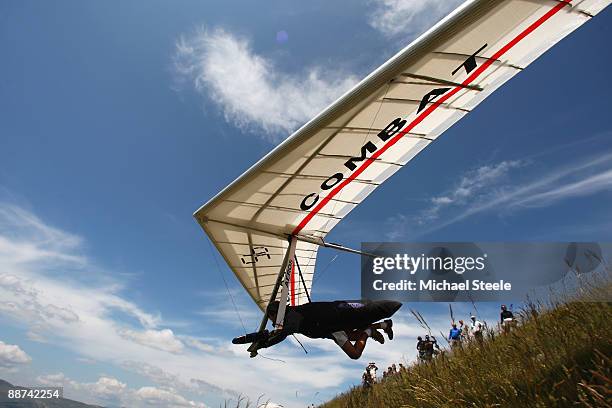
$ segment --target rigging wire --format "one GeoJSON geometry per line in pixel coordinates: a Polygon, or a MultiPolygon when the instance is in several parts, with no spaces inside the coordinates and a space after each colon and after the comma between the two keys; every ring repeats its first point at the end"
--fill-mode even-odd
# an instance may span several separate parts
{"type": "Polygon", "coordinates": [[[298,258],[296,255],[294,258],[296,266],[297,266],[301,281],[302,284],[309,303],[311,302],[311,298],[303,276],[302,273],[298,260],[298,258]]]}
{"type": "MultiPolygon", "coordinates": [[[[316,250],[312,252],[311,252],[310,256],[309,256],[305,266],[306,267],[312,266],[313,268],[313,273],[311,279],[311,288],[314,281],[314,272],[316,261],[316,250]],[[311,263],[314,259],[314,263],[312,265],[311,263]]],[[[295,258],[297,264],[297,255],[295,258]]],[[[306,287],[304,282],[303,281],[304,287],[306,287]]],[[[309,301],[310,303],[310,299],[309,297],[309,301]]]]}
{"type": "Polygon", "coordinates": [[[380,104],[371,122],[367,132],[363,139],[362,145],[363,144],[364,144],[367,139],[370,135],[380,112],[385,102],[385,99],[391,87],[393,80],[392,80],[387,83],[387,87],[380,101],[380,104]]]}
{"type": "Polygon", "coordinates": [[[472,304],[473,308],[475,312],[475,314],[478,318],[482,318],[481,317],[474,301],[472,297],[468,291],[467,295],[469,299],[472,304]]]}
{"type": "Polygon", "coordinates": [[[316,282],[320,280],[324,274],[329,268],[334,261],[338,258],[339,254],[336,254],[331,260],[319,274],[314,276],[313,281],[311,285],[311,289],[315,282],[316,282]]]}
{"type": "Polygon", "coordinates": [[[292,334],[293,338],[297,341],[307,355],[308,353],[308,352],[301,342],[297,337],[297,336],[294,335],[296,334],[292,334]]]}
{"type": "Polygon", "coordinates": [[[280,362],[285,363],[287,362],[285,360],[268,357],[264,355],[259,352],[258,353],[257,355],[262,358],[272,361],[280,362]]]}
{"type": "Polygon", "coordinates": [[[236,304],[230,290],[227,282],[221,269],[216,256],[215,255],[212,245],[210,240],[207,239],[211,255],[215,261],[216,266],[219,273],[222,279],[230,299],[232,303],[239,320],[246,335],[248,333],[236,304]]]}

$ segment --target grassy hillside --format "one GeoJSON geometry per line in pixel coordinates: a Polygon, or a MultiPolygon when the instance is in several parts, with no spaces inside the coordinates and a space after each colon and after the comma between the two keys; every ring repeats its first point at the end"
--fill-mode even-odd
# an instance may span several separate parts
{"type": "MultiPolygon", "coordinates": [[[[416,364],[368,389],[357,387],[324,404],[324,408],[413,407],[425,408],[458,407],[612,407],[612,304],[574,301],[547,306],[531,305],[520,314],[521,325],[508,334],[490,331],[482,345],[471,342],[462,348],[443,354],[426,364],[416,364]]],[[[610,286],[605,284],[605,289],[597,289],[609,295],[610,286]]]]}

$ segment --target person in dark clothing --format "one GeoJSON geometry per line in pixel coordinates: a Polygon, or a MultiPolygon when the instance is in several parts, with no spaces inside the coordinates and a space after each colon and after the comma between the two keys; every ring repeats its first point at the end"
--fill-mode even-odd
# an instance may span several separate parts
{"type": "Polygon", "coordinates": [[[416,350],[417,348],[419,358],[423,359],[425,351],[425,343],[421,336],[418,336],[417,339],[416,350]]]}
{"type": "Polygon", "coordinates": [[[505,321],[509,321],[505,319],[510,319],[510,321],[514,319],[513,314],[511,311],[507,310],[507,309],[506,305],[501,305],[501,311],[500,315],[501,323],[502,325],[505,321]]]}
{"type": "Polygon", "coordinates": [[[424,347],[425,355],[426,359],[431,360],[433,356],[434,352],[434,341],[429,337],[431,336],[427,335],[425,336],[424,347]]]}
{"type": "Polygon", "coordinates": [[[514,319],[513,313],[507,309],[506,305],[501,305],[501,311],[500,315],[501,325],[505,333],[508,333],[511,329],[516,323],[514,319]]]}
{"type": "Polygon", "coordinates": [[[425,340],[424,345],[423,355],[423,359],[426,361],[430,361],[433,357],[434,352],[433,343],[429,340],[425,340]]]}
{"type": "Polygon", "coordinates": [[[374,382],[369,371],[367,370],[363,373],[362,378],[362,384],[363,388],[370,388],[373,384],[374,382]]]}
{"type": "Polygon", "coordinates": [[[434,336],[425,335],[425,339],[423,341],[423,360],[427,361],[431,361],[434,355],[439,352],[435,349],[439,349],[438,343],[434,336]]]}
{"type": "MultiPolygon", "coordinates": [[[[368,338],[372,338],[382,344],[385,340],[382,334],[377,330],[382,330],[387,334],[389,341],[393,339],[392,320],[388,319],[403,305],[399,302],[391,301],[336,301],[332,302],[312,302],[297,306],[287,306],[282,327],[271,332],[262,343],[263,348],[272,346],[282,341],[288,336],[295,333],[299,333],[311,338],[333,339],[351,359],[357,359],[361,356],[368,338]]],[[[267,314],[271,320],[275,321],[280,302],[276,301],[269,304],[267,314]]]]}

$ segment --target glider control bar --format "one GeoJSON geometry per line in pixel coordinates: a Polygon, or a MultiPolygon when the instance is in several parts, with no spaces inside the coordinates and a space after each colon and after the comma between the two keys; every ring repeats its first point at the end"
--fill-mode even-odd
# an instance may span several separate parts
{"type": "MultiPolygon", "coordinates": [[[[283,283],[283,289],[281,293],[281,299],[277,316],[276,323],[278,323],[282,308],[282,317],[280,321],[282,323],[284,317],[288,295],[288,284],[291,274],[294,262],[294,258],[297,240],[290,236],[289,241],[289,248],[286,253],[268,304],[274,301],[281,286],[283,283]]],[[[251,344],[248,349],[251,358],[257,356],[257,350],[260,348],[261,340],[257,340],[251,344]]],[[[258,334],[264,331],[266,327],[268,319],[268,314],[265,312],[259,327],[258,334]]]]}

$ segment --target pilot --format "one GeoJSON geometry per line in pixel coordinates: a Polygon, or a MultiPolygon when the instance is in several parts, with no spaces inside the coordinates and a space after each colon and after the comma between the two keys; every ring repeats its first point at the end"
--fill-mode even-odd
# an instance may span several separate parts
{"type": "MultiPolygon", "coordinates": [[[[287,306],[282,327],[270,332],[268,337],[262,343],[262,347],[270,347],[282,341],[288,336],[295,333],[299,333],[311,338],[318,338],[331,339],[352,359],[360,358],[366,345],[367,339],[371,338],[382,344],[385,342],[384,336],[377,330],[383,330],[391,341],[393,337],[393,322],[389,318],[403,305],[399,302],[393,301],[341,301],[328,302],[312,302],[297,306],[287,306]]],[[[275,322],[280,302],[274,301],[267,307],[267,316],[275,322]]]]}

